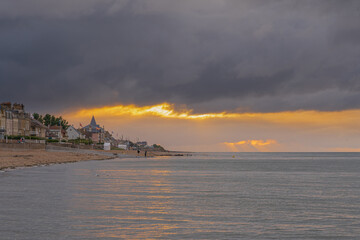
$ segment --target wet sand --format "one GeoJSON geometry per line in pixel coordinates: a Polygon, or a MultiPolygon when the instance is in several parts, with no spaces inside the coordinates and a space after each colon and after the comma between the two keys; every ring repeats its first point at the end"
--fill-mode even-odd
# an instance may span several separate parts
{"type": "Polygon", "coordinates": [[[21,167],[26,167],[51,164],[68,163],[81,161],[92,160],[100,160],[111,159],[115,157],[101,155],[91,154],[78,153],[66,152],[50,152],[43,150],[24,150],[18,151],[0,150],[0,169],[12,168],[21,167]]]}

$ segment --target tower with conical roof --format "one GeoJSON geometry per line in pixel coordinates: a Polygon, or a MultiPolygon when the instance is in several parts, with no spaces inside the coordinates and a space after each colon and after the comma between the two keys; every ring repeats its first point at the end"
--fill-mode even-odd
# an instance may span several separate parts
{"type": "Polygon", "coordinates": [[[104,140],[104,128],[100,127],[97,123],[94,116],[93,115],[90,124],[82,128],[82,131],[89,135],[93,142],[98,143],[103,142],[104,140]]]}
{"type": "Polygon", "coordinates": [[[91,126],[93,126],[97,127],[97,124],[95,119],[93,115],[90,123],[91,126]]]}

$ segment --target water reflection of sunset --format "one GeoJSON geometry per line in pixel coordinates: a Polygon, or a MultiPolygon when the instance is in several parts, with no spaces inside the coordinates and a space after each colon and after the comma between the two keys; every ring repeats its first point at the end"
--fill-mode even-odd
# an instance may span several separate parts
{"type": "Polygon", "coordinates": [[[2,179],[6,184],[1,186],[3,191],[11,195],[17,207],[16,211],[13,204],[1,197],[3,206],[7,206],[11,211],[3,207],[3,212],[9,220],[14,217],[22,222],[4,222],[2,230],[10,236],[18,229],[30,223],[33,228],[23,230],[40,237],[35,239],[55,239],[64,237],[70,239],[181,239],[228,239],[256,238],[267,239],[268,235],[284,231],[288,239],[315,232],[322,236],[337,236],[349,233],[354,228],[346,229],[342,227],[344,222],[351,226],[356,226],[358,202],[352,200],[359,196],[357,189],[359,162],[359,154],[281,153],[252,153],[240,154],[222,153],[216,153],[164,159],[151,158],[117,159],[105,161],[91,161],[72,164],[17,170],[19,174],[4,173],[2,179]],[[35,210],[28,207],[28,200],[17,197],[24,191],[24,197],[31,196],[30,201],[35,210]],[[20,184],[11,184],[13,180],[20,184]],[[35,216],[34,221],[28,221],[35,216]]]}
{"type": "Polygon", "coordinates": [[[79,228],[108,229],[108,231],[93,231],[87,233],[89,237],[104,238],[119,238],[148,239],[165,236],[169,234],[177,228],[176,221],[168,222],[167,217],[171,209],[174,191],[169,183],[167,178],[172,172],[168,170],[155,169],[134,170],[130,169],[114,170],[109,169],[103,170],[98,170],[92,174],[97,174],[100,181],[96,181],[87,186],[92,189],[87,189],[86,194],[81,193],[82,187],[79,188],[80,192],[76,196],[74,204],[79,208],[86,212],[91,212],[100,213],[90,217],[81,215],[73,217],[81,222],[86,220],[86,225],[80,224],[74,227],[79,228]],[[134,235],[133,228],[142,229],[134,235]],[[92,222],[97,223],[102,222],[102,225],[97,224],[93,226],[88,224],[92,222]],[[89,194],[89,192],[94,192],[94,194],[89,194]],[[89,199],[94,199],[90,203],[89,199]],[[129,236],[128,232],[132,232],[129,236]]]}

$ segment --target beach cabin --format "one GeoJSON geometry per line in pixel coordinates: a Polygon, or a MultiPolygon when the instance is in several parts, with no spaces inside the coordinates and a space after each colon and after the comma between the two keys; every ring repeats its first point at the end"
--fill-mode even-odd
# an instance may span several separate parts
{"type": "Polygon", "coordinates": [[[111,144],[109,143],[104,143],[104,150],[109,151],[111,150],[111,144]]]}

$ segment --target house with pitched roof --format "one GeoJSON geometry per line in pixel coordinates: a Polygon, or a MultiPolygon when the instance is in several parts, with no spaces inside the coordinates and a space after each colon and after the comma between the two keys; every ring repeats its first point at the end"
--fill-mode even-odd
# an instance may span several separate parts
{"type": "Polygon", "coordinates": [[[71,126],[73,125],[69,126],[66,130],[68,138],[68,140],[83,139],[85,139],[85,135],[78,130],[73,126],[71,126]]]}
{"type": "Polygon", "coordinates": [[[48,131],[48,127],[47,127],[43,124],[37,120],[35,119],[31,119],[31,126],[30,135],[33,136],[44,138],[46,137],[46,132],[48,131]]]}
{"type": "Polygon", "coordinates": [[[62,140],[67,139],[66,131],[64,130],[62,126],[51,126],[47,129],[46,136],[49,140],[50,139],[62,140]]]}

